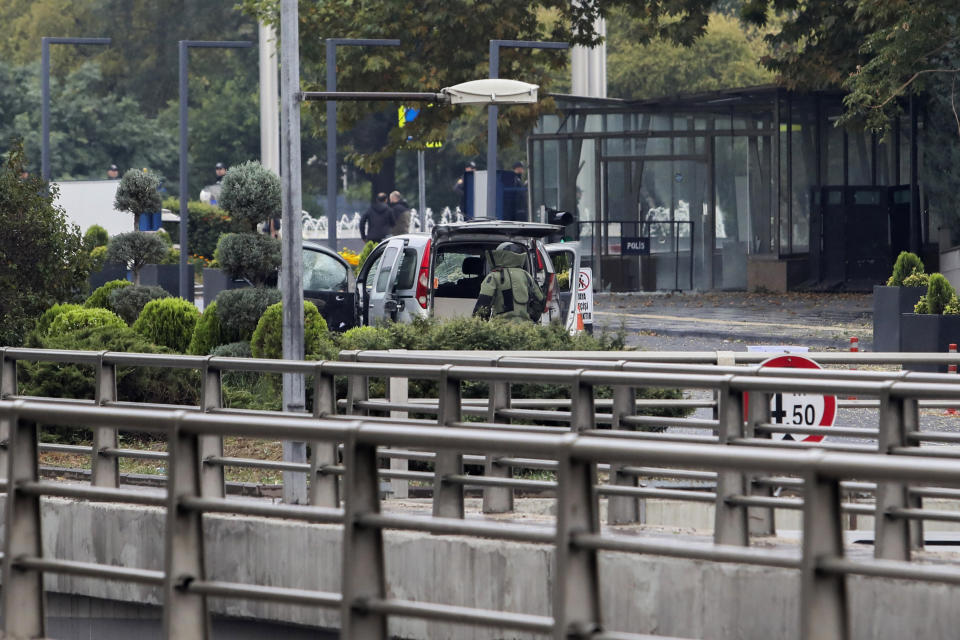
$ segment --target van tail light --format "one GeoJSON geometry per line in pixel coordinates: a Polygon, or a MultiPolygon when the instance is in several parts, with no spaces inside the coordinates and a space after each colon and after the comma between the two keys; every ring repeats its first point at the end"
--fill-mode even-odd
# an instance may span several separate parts
{"type": "Polygon", "coordinates": [[[429,280],[430,246],[432,240],[427,240],[418,274],[415,297],[417,302],[423,310],[427,309],[428,300],[429,280]]]}

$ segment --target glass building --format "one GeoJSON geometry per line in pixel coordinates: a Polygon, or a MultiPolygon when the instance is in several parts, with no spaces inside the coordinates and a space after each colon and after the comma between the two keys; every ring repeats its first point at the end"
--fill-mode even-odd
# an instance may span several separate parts
{"type": "Polygon", "coordinates": [[[841,92],[794,93],[773,85],[641,101],[554,96],[559,111],[543,117],[526,144],[530,167],[530,210],[541,217],[548,208],[575,212],[578,220],[567,229],[567,237],[577,238],[600,289],[616,291],[707,289],[864,289],[887,278],[895,255],[906,249],[923,253],[930,234],[930,217],[920,208],[921,192],[918,182],[917,152],[923,121],[914,102],[885,137],[834,126],[843,109],[841,92]]]}

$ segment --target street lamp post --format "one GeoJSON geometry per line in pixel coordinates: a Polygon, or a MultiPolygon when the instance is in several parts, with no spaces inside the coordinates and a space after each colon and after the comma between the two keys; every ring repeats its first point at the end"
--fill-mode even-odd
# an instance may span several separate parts
{"type": "Polygon", "coordinates": [[[49,181],[51,176],[50,169],[50,147],[49,142],[50,126],[50,54],[49,45],[54,44],[79,45],[108,45],[112,42],[110,38],[66,37],[42,37],[41,41],[42,45],[42,137],[41,160],[41,175],[44,181],[49,181]]]}
{"type": "Polygon", "coordinates": [[[253,43],[249,41],[203,41],[181,40],[179,44],[179,176],[180,202],[179,213],[180,217],[179,230],[180,253],[179,270],[179,296],[185,298],[189,290],[188,265],[188,227],[189,221],[187,201],[189,195],[188,184],[188,58],[190,48],[250,48],[253,43]]]}
{"type": "MultiPolygon", "coordinates": [[[[336,250],[336,230],[337,214],[336,210],[337,184],[336,160],[337,138],[337,104],[335,100],[329,100],[326,105],[326,135],[327,190],[328,245],[331,249],[336,250]]],[[[327,38],[326,43],[326,92],[336,92],[336,46],[400,46],[400,39],[365,39],[327,38]]]]}
{"type": "MultiPolygon", "coordinates": [[[[498,108],[496,104],[491,104],[488,108],[487,180],[487,217],[496,219],[496,190],[498,137],[497,126],[498,108]]],[[[511,40],[490,40],[489,45],[489,77],[495,80],[499,75],[499,52],[502,47],[519,48],[556,49],[569,49],[569,43],[559,42],[525,41],[511,40]]]]}

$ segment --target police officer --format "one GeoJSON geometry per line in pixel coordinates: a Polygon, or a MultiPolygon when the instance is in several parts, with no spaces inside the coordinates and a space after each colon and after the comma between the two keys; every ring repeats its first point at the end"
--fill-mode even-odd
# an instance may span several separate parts
{"type": "Polygon", "coordinates": [[[507,241],[500,244],[491,254],[494,267],[481,284],[480,293],[472,314],[487,319],[494,317],[538,322],[544,309],[545,295],[539,286],[524,266],[526,259],[526,248],[519,243],[507,241]]]}

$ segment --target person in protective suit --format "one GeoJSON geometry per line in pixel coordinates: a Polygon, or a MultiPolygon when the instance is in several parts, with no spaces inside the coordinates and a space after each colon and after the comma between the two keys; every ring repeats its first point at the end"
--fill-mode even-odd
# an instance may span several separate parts
{"type": "Polygon", "coordinates": [[[531,275],[524,267],[526,256],[526,249],[521,244],[507,241],[500,244],[491,254],[494,267],[481,284],[480,293],[472,314],[487,319],[495,317],[538,322],[544,309],[545,295],[531,275]]]}

